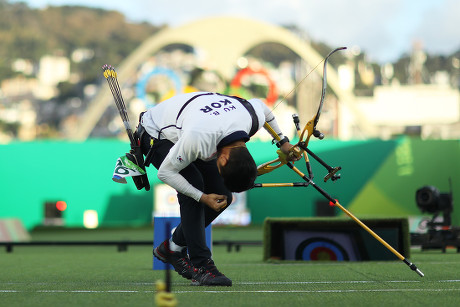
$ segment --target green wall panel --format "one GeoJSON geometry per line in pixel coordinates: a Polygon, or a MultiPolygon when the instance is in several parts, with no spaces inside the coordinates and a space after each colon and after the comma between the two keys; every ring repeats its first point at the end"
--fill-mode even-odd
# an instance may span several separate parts
{"type": "MultiPolygon", "coordinates": [[[[334,182],[330,180],[325,183],[323,179],[327,172],[325,168],[312,158],[310,159],[314,176],[314,182],[336,199],[346,208],[350,202],[380,167],[385,158],[393,152],[397,142],[393,141],[384,142],[375,140],[342,142],[331,140],[333,141],[316,141],[310,142],[309,147],[313,152],[331,166],[341,166],[341,179],[334,182]]],[[[266,216],[279,217],[314,216],[314,206],[317,201],[326,199],[312,187],[302,188],[258,188],[250,191],[249,198],[253,221],[257,223],[262,223],[266,216]]],[[[256,182],[263,183],[303,181],[300,177],[286,166],[259,177],[256,182]]],[[[305,164],[302,160],[295,164],[302,172],[306,173],[305,164]]],[[[270,159],[276,158],[273,153],[270,159]]],[[[262,163],[263,161],[255,161],[262,163]]]]}
{"type": "MultiPolygon", "coordinates": [[[[383,162],[379,170],[370,178],[363,190],[358,193],[350,206],[350,210],[365,214],[388,215],[422,215],[416,206],[415,196],[416,190],[426,185],[436,186],[442,193],[450,192],[449,177],[452,182],[455,197],[460,191],[460,158],[459,141],[424,141],[408,138],[400,138],[393,153],[383,162]]],[[[459,224],[459,211],[454,207],[453,218],[453,224],[459,224]]]]}
{"type": "MultiPolygon", "coordinates": [[[[97,210],[99,217],[100,226],[114,226],[147,225],[151,223],[153,205],[153,186],[159,182],[154,167],[147,168],[152,187],[150,192],[137,190],[130,179],[126,185],[113,182],[111,178],[117,158],[130,148],[126,142],[116,140],[93,140],[77,143],[61,141],[48,141],[0,145],[0,168],[2,172],[0,188],[0,218],[20,218],[29,230],[43,223],[44,203],[48,201],[65,200],[69,208],[64,212],[65,225],[71,227],[82,227],[84,210],[97,210]]],[[[355,215],[392,216],[421,215],[415,204],[415,191],[425,185],[433,185],[448,193],[450,177],[454,190],[454,198],[460,196],[460,144],[459,140],[443,141],[425,141],[407,138],[387,141],[375,140],[341,142],[335,140],[311,141],[309,148],[332,166],[342,166],[342,178],[335,182],[322,182],[327,170],[311,158],[315,182],[355,215]]],[[[266,217],[310,217],[315,215],[315,202],[326,200],[313,187],[301,188],[256,188],[248,192],[248,203],[254,223],[261,224],[266,217]]],[[[268,142],[253,142],[247,144],[258,165],[276,158],[276,147],[268,142]]],[[[287,167],[282,167],[258,178],[257,182],[289,182],[302,181],[300,177],[287,167]]],[[[457,225],[460,220],[458,210],[454,209],[453,220],[457,225]]],[[[295,164],[306,174],[305,163],[300,161],[295,164]]]]}
{"type": "Polygon", "coordinates": [[[43,223],[44,213],[44,203],[48,201],[65,200],[68,206],[64,214],[66,226],[82,226],[84,211],[89,209],[98,211],[101,226],[117,225],[126,223],[143,224],[150,222],[153,203],[153,193],[139,192],[133,184],[122,185],[111,181],[112,175],[117,157],[123,154],[129,147],[126,143],[115,140],[93,140],[82,143],[52,142],[14,143],[0,146],[0,166],[4,175],[0,187],[1,202],[0,217],[20,217],[28,229],[43,223]],[[127,198],[132,201],[126,202],[127,198]]]}

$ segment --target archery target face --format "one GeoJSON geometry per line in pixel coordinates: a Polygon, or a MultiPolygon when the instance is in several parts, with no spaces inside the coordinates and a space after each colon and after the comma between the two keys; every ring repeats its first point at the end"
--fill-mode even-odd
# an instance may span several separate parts
{"type": "Polygon", "coordinates": [[[315,261],[321,260],[330,261],[354,261],[359,260],[359,253],[356,251],[354,239],[350,234],[334,232],[319,232],[292,230],[287,230],[284,232],[285,252],[285,260],[292,260],[315,261]]]}
{"type": "Polygon", "coordinates": [[[335,241],[320,237],[312,238],[304,241],[297,247],[295,256],[296,260],[307,260],[305,261],[313,260],[340,261],[349,260],[348,254],[342,246],[335,241]]]}

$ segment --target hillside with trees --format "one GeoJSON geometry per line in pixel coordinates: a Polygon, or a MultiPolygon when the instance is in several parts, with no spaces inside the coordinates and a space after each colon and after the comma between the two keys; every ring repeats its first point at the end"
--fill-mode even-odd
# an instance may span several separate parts
{"type": "Polygon", "coordinates": [[[84,83],[92,83],[101,73],[88,68],[95,66],[99,67],[101,63],[119,63],[148,37],[162,28],[146,23],[128,23],[121,12],[75,6],[48,7],[44,9],[33,9],[22,3],[10,3],[5,0],[0,0],[0,80],[11,77],[15,74],[11,66],[12,62],[18,58],[30,60],[36,64],[42,56],[51,54],[65,56],[70,58],[73,51],[80,48],[86,48],[94,51],[92,58],[74,65],[71,70],[85,77],[84,83]]]}

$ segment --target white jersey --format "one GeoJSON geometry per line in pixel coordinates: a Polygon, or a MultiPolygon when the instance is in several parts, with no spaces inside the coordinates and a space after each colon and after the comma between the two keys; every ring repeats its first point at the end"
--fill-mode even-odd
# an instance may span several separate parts
{"type": "MultiPolygon", "coordinates": [[[[215,159],[218,148],[238,140],[248,141],[253,121],[250,113],[240,101],[234,97],[208,92],[194,92],[175,96],[160,103],[143,114],[141,123],[149,135],[157,139],[167,139],[175,144],[171,149],[158,171],[159,179],[171,186],[181,193],[191,197],[198,201],[202,197],[202,192],[192,186],[178,172],[197,159],[206,160],[215,159]]],[[[261,128],[267,120],[275,131],[281,135],[279,128],[271,112],[263,102],[257,99],[248,100],[255,111],[257,130],[261,128]]]]}

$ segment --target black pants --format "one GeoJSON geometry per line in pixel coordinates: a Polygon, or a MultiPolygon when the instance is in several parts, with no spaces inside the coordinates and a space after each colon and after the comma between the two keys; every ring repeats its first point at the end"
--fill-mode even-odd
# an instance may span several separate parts
{"type": "MultiPolygon", "coordinates": [[[[187,246],[190,258],[195,267],[200,267],[206,260],[211,258],[211,250],[206,246],[205,229],[222,212],[217,212],[185,195],[178,193],[178,199],[180,207],[181,222],[176,229],[172,237],[174,243],[181,246],[187,246]]],[[[191,185],[207,194],[213,193],[223,195],[227,195],[227,201],[229,205],[232,200],[232,194],[224,185],[223,180],[218,171],[216,160],[206,161],[196,160],[181,171],[180,173],[191,185]]],[[[154,140],[152,163],[158,170],[164,160],[170,149],[174,144],[168,140],[154,140]]],[[[149,136],[142,139],[142,150],[145,156],[149,147],[149,136]]]]}

